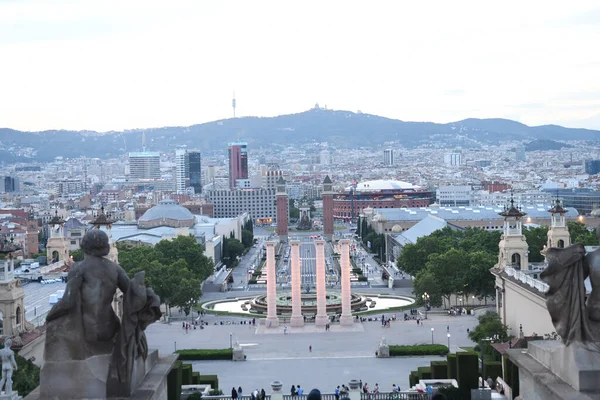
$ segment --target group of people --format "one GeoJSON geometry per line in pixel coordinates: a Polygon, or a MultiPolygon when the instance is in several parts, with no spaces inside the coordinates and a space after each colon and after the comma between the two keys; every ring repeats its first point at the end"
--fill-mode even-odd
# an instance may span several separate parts
{"type": "Polygon", "coordinates": [[[290,392],[291,396],[302,396],[304,392],[304,389],[299,385],[292,385],[290,392]]]}
{"type": "MultiPolygon", "coordinates": [[[[265,400],[266,398],[266,393],[264,389],[264,388],[259,391],[260,390],[256,389],[250,393],[250,396],[251,400],[265,400]]],[[[231,393],[231,397],[232,399],[236,399],[241,398],[243,394],[242,388],[241,386],[236,390],[237,389],[233,386],[231,393]]]]}
{"type": "MultiPolygon", "coordinates": [[[[191,324],[188,322],[183,321],[182,324],[182,329],[184,329],[186,333],[187,334],[191,329],[196,330],[198,325],[198,322],[196,321],[193,322],[193,324],[191,324]]],[[[201,324],[200,329],[204,329],[203,324],[201,321],[202,326],[201,324]]]]}

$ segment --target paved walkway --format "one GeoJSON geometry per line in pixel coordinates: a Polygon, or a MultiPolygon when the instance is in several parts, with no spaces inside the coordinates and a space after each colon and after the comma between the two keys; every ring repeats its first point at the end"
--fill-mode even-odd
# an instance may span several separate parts
{"type": "Polygon", "coordinates": [[[394,382],[404,388],[408,386],[408,374],[418,366],[427,366],[431,360],[443,359],[435,356],[379,359],[374,356],[383,335],[390,344],[406,344],[431,343],[432,334],[435,343],[448,344],[447,331],[449,326],[451,350],[456,351],[457,347],[474,345],[467,336],[467,328],[472,329],[476,324],[476,318],[471,316],[448,317],[438,315],[419,326],[415,321],[393,321],[390,328],[382,328],[380,322],[366,322],[347,329],[334,323],[329,332],[317,329],[314,325],[308,325],[304,328],[289,328],[287,335],[283,334],[283,327],[270,329],[260,326],[232,324],[242,319],[213,316],[204,316],[209,325],[204,330],[193,330],[186,334],[180,323],[165,324],[155,323],[146,330],[150,348],[158,348],[161,353],[170,353],[176,349],[195,348],[227,348],[238,340],[247,355],[247,362],[221,361],[203,361],[193,362],[194,370],[202,373],[219,375],[220,384],[224,391],[229,391],[232,386],[252,387],[267,390],[271,381],[280,380],[285,384],[286,394],[292,384],[306,386],[308,390],[317,387],[329,393],[337,385],[352,379],[361,379],[372,385],[377,382],[383,390],[388,390],[394,382]],[[214,325],[223,321],[225,325],[214,325]]]}

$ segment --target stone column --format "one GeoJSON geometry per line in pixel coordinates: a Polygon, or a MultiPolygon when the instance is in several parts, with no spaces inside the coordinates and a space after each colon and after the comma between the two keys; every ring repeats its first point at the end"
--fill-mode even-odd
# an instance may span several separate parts
{"type": "Polygon", "coordinates": [[[279,381],[273,381],[271,384],[272,392],[270,398],[272,400],[283,400],[283,394],[281,390],[282,388],[282,383],[279,381]]]}
{"type": "Polygon", "coordinates": [[[349,392],[348,396],[350,400],[361,400],[361,392],[362,388],[360,388],[360,384],[358,380],[353,379],[349,381],[349,392]]]}
{"type": "Polygon", "coordinates": [[[345,326],[353,326],[353,318],[351,312],[351,295],[350,274],[351,270],[350,257],[350,240],[346,239],[342,239],[340,242],[340,251],[341,283],[342,311],[340,319],[340,325],[345,326]]]}
{"type": "Polygon", "coordinates": [[[292,296],[292,314],[290,324],[293,327],[300,327],[304,326],[304,319],[302,315],[301,307],[302,303],[301,298],[301,271],[300,248],[300,241],[294,240],[290,242],[291,250],[291,274],[292,296]]]}
{"type": "Polygon", "coordinates": [[[329,322],[326,310],[326,293],[325,270],[325,240],[315,240],[314,244],[316,248],[316,281],[317,303],[317,314],[315,320],[315,326],[324,326],[329,322]]]}
{"type": "Polygon", "coordinates": [[[266,257],[267,279],[267,310],[266,327],[278,327],[279,325],[277,314],[276,295],[276,269],[275,250],[276,242],[271,241],[266,243],[266,257]]]}

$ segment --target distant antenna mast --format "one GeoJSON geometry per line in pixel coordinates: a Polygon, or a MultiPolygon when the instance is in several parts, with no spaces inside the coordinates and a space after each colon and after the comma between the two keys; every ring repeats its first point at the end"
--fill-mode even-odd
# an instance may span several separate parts
{"type": "Polygon", "coordinates": [[[146,136],[144,131],[142,134],[142,151],[145,152],[146,150],[146,136]]]}
{"type": "Polygon", "coordinates": [[[235,114],[236,108],[236,103],[235,92],[233,92],[232,106],[233,112],[233,118],[237,117],[236,116],[235,114]]]}

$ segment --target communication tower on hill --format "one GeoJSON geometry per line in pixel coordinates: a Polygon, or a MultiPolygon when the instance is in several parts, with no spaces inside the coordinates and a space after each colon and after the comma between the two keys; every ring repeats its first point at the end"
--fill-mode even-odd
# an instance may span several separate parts
{"type": "Polygon", "coordinates": [[[233,118],[235,118],[236,104],[235,92],[233,92],[232,106],[233,112],[233,118]]]}

